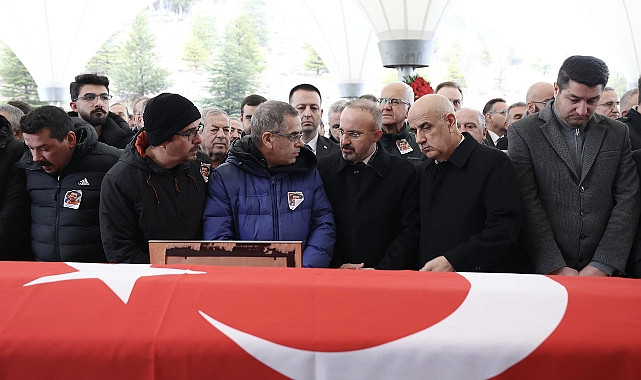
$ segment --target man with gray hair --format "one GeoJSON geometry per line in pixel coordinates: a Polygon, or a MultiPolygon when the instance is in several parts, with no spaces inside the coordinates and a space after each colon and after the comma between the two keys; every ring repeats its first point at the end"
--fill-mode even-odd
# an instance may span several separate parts
{"type": "Polygon", "coordinates": [[[336,233],[332,211],[316,167],[316,157],[313,152],[305,148],[301,139],[302,135],[301,121],[295,108],[285,102],[267,101],[258,106],[253,113],[251,121],[251,134],[236,141],[229,152],[228,159],[212,173],[208,185],[209,190],[203,215],[204,223],[204,240],[234,240],[303,241],[302,265],[306,267],[327,267],[331,260],[336,233]]]}
{"type": "Polygon", "coordinates": [[[319,170],[327,194],[333,209],[337,227],[337,239],[330,267],[345,269],[373,268],[378,269],[411,269],[414,265],[418,241],[419,222],[418,211],[418,178],[413,165],[406,160],[389,154],[379,143],[382,133],[381,113],[375,102],[365,99],[357,99],[347,103],[340,117],[340,141],[342,154],[335,154],[319,160],[319,170]]]}
{"type": "Polygon", "coordinates": [[[22,135],[22,131],[20,129],[20,120],[23,115],[24,117],[24,112],[18,108],[9,104],[0,105],[0,115],[4,116],[8,120],[11,125],[13,135],[16,139],[21,140],[23,139],[22,135]]]}
{"type": "Polygon", "coordinates": [[[455,112],[457,127],[461,133],[466,132],[470,134],[478,143],[490,146],[486,139],[487,132],[484,115],[479,111],[469,108],[461,108],[455,112]]]}
{"type": "MultiPolygon", "coordinates": [[[[641,99],[637,94],[637,107],[628,109],[624,117],[617,119],[627,125],[629,129],[631,145],[631,151],[641,149],[641,114],[638,107],[641,103],[641,99]]],[[[638,85],[641,86],[641,75],[638,80],[638,85]]]]}
{"type": "Polygon", "coordinates": [[[416,142],[414,134],[410,133],[410,128],[406,121],[409,110],[414,101],[414,92],[410,86],[402,82],[397,81],[387,84],[381,91],[381,97],[377,100],[382,114],[382,125],[383,135],[380,140],[383,147],[388,153],[411,161],[416,165],[424,158],[416,142]]]}
{"type": "Polygon", "coordinates": [[[639,100],[639,89],[635,88],[624,93],[621,97],[620,101],[620,105],[621,117],[625,117],[628,111],[634,108],[636,111],[639,100]]]}
{"type": "Polygon", "coordinates": [[[226,158],[230,143],[231,132],[228,115],[223,110],[216,108],[205,108],[202,112],[202,116],[200,130],[200,134],[202,141],[200,147],[202,152],[204,152],[209,159],[209,163],[212,169],[216,168],[224,162],[226,158]]]}
{"type": "Polygon", "coordinates": [[[328,110],[328,119],[330,136],[328,138],[337,144],[341,143],[340,142],[340,135],[339,131],[340,125],[340,117],[343,110],[347,102],[348,101],[344,99],[340,99],[342,100],[337,101],[330,106],[328,110]]]}

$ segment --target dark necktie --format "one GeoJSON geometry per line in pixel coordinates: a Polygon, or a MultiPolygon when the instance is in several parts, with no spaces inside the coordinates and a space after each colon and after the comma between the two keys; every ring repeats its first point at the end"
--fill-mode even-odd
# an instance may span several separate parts
{"type": "Polygon", "coordinates": [[[507,137],[504,135],[497,140],[496,144],[496,148],[502,150],[507,150],[508,148],[508,144],[507,137]]]}

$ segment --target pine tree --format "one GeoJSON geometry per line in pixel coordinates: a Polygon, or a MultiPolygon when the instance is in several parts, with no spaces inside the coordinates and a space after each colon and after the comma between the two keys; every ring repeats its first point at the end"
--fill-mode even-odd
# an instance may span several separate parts
{"type": "Polygon", "coordinates": [[[215,46],[214,19],[210,16],[205,16],[199,15],[194,17],[190,39],[185,43],[183,60],[187,61],[189,65],[193,67],[197,70],[207,62],[213,51],[215,46]]]}
{"type": "Polygon", "coordinates": [[[46,104],[46,102],[41,102],[37,92],[37,85],[29,72],[20,60],[9,47],[3,44],[0,54],[1,59],[0,64],[0,76],[3,82],[0,88],[0,93],[4,97],[11,100],[21,100],[33,106],[37,106],[46,104]]]}
{"type": "Polygon", "coordinates": [[[143,96],[160,92],[169,86],[168,76],[169,72],[164,68],[156,66],[158,59],[156,53],[154,52],[155,44],[153,36],[150,31],[148,16],[145,12],[141,12],[136,18],[132,26],[132,30],[129,37],[120,51],[118,59],[112,70],[111,78],[117,90],[121,96],[132,97],[143,96]]]}
{"type": "Polygon", "coordinates": [[[252,28],[252,23],[248,15],[243,13],[226,27],[224,44],[220,49],[220,54],[208,70],[210,74],[210,85],[208,90],[212,97],[203,101],[204,105],[218,107],[229,113],[236,113],[244,97],[256,89],[256,81],[258,74],[264,69],[261,64],[262,58],[255,31],[252,28]]]}
{"type": "Polygon", "coordinates": [[[117,32],[105,42],[87,64],[85,68],[86,71],[101,74],[109,77],[112,68],[117,64],[120,57],[120,50],[119,41],[120,37],[118,32],[117,32]]]}
{"type": "Polygon", "coordinates": [[[322,59],[311,45],[308,43],[303,46],[308,52],[308,56],[305,62],[304,61],[304,66],[305,70],[316,71],[317,76],[322,72],[327,72],[328,70],[322,59]]]}

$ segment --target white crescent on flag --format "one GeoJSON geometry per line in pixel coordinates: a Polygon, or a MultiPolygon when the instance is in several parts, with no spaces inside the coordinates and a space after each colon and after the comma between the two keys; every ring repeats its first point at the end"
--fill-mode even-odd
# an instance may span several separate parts
{"type": "Polygon", "coordinates": [[[220,322],[203,312],[198,311],[205,319],[256,359],[287,377],[298,379],[361,379],[384,378],[415,379],[433,378],[438,379],[485,379],[498,375],[530,354],[556,329],[565,314],[568,297],[566,289],[560,284],[545,276],[530,275],[468,273],[458,273],[470,282],[471,287],[466,298],[454,312],[436,324],[415,333],[384,344],[359,350],[340,352],[318,352],[287,347],[235,329],[220,322]],[[466,337],[466,344],[460,345],[460,337],[466,337]],[[506,289],[505,284],[512,285],[506,289]]]}

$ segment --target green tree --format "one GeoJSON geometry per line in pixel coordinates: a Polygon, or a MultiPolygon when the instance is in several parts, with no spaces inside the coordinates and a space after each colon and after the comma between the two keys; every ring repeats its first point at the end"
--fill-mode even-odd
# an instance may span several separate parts
{"type": "Polygon", "coordinates": [[[460,67],[461,57],[461,46],[457,43],[455,43],[448,52],[446,58],[447,80],[454,81],[462,87],[465,87],[465,76],[460,67]]]}
{"type": "Polygon", "coordinates": [[[248,14],[242,13],[239,17],[231,22],[226,28],[224,41],[218,56],[208,69],[210,76],[208,91],[212,97],[203,100],[204,106],[215,106],[224,110],[228,113],[236,113],[245,96],[257,89],[256,80],[258,75],[263,69],[261,51],[248,14]]]}
{"type": "Polygon", "coordinates": [[[41,102],[37,92],[37,85],[29,72],[20,60],[9,47],[3,44],[0,53],[1,60],[0,65],[0,76],[3,82],[0,88],[0,94],[7,99],[23,101],[33,106],[37,106],[46,104],[46,102],[41,102]]]}
{"type": "Polygon", "coordinates": [[[318,76],[322,72],[327,72],[328,70],[322,59],[315,50],[308,42],[302,47],[307,50],[308,54],[306,61],[304,62],[304,66],[305,70],[315,71],[318,76]]]}
{"type": "Polygon", "coordinates": [[[160,92],[169,86],[168,77],[169,73],[167,69],[157,66],[158,57],[154,51],[155,45],[154,38],[149,29],[149,22],[147,13],[143,11],[136,18],[133,23],[131,32],[120,53],[112,72],[111,78],[120,95],[131,98],[160,92]]]}
{"type": "Polygon", "coordinates": [[[214,21],[213,17],[198,15],[194,17],[190,39],[185,43],[183,60],[187,61],[189,65],[197,70],[207,62],[213,52],[215,45],[214,21]]]}
{"type": "Polygon", "coordinates": [[[109,76],[111,68],[118,63],[120,56],[119,33],[117,32],[105,42],[87,64],[85,68],[87,72],[91,72],[100,73],[109,76]]]}

